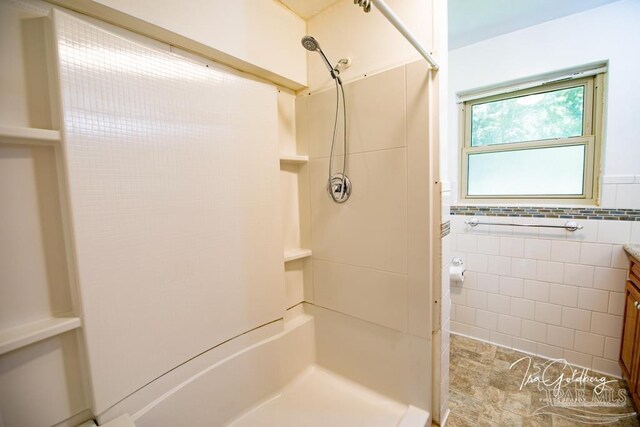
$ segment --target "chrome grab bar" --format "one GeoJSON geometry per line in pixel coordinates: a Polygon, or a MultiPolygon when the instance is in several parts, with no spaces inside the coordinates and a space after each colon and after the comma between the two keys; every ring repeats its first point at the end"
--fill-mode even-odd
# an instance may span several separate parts
{"type": "Polygon", "coordinates": [[[565,229],[568,231],[575,231],[583,229],[583,226],[578,224],[576,221],[568,221],[563,225],[545,225],[541,224],[509,223],[498,223],[482,222],[477,218],[474,217],[470,219],[465,221],[464,223],[473,227],[480,225],[489,225],[506,226],[525,227],[548,228],[560,228],[565,229]]]}

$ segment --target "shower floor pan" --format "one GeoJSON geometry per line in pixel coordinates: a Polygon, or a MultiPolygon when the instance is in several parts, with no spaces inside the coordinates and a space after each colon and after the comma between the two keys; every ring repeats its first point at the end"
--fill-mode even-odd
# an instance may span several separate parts
{"type": "Polygon", "coordinates": [[[397,402],[318,366],[312,365],[295,378],[278,393],[257,406],[230,424],[233,427],[302,427],[343,427],[390,427],[397,426],[404,427],[425,426],[428,420],[428,413],[417,408],[397,402]]]}

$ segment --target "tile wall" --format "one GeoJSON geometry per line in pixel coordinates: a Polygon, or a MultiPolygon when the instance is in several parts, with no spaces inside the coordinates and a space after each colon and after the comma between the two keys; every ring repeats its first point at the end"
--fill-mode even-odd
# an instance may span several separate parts
{"type": "MultiPolygon", "coordinates": [[[[619,375],[618,361],[624,303],[624,289],[628,260],[621,245],[631,241],[640,242],[640,222],[628,221],[577,219],[584,229],[574,232],[552,229],[481,225],[473,228],[463,223],[471,216],[451,215],[451,257],[458,256],[464,260],[468,270],[463,284],[451,282],[451,331],[508,347],[550,358],[564,358],[571,363],[605,373],[619,375]]],[[[559,218],[538,218],[478,216],[479,220],[497,223],[520,222],[559,225],[567,220],[559,218]]]]}

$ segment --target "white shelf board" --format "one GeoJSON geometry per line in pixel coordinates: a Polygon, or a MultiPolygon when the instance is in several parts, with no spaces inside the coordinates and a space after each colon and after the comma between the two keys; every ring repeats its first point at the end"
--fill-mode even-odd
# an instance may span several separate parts
{"type": "Polygon", "coordinates": [[[304,258],[309,257],[312,255],[312,250],[308,249],[297,248],[297,249],[286,251],[284,253],[284,262],[287,262],[295,260],[304,258]]]}
{"type": "Polygon", "coordinates": [[[5,126],[0,125],[0,143],[21,144],[27,144],[31,145],[36,144],[52,144],[61,140],[61,135],[60,131],[54,130],[21,127],[5,126]]]}
{"type": "Polygon", "coordinates": [[[74,317],[62,317],[56,318],[52,317],[31,323],[8,329],[0,332],[0,355],[29,345],[80,327],[81,323],[80,318],[74,317]]]}
{"type": "Polygon", "coordinates": [[[306,163],[309,161],[309,157],[304,155],[281,155],[280,158],[280,163],[301,164],[306,163]]]}

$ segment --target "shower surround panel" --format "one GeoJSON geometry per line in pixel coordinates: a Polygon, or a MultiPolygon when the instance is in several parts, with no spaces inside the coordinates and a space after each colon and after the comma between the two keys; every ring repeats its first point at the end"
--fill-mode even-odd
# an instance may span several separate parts
{"type": "Polygon", "coordinates": [[[94,400],[93,410],[96,415],[184,362],[240,334],[282,317],[284,298],[280,209],[277,194],[279,187],[276,88],[139,44],[60,12],[54,12],[54,27],[61,89],[64,140],[63,147],[85,339],[94,400]]]}

